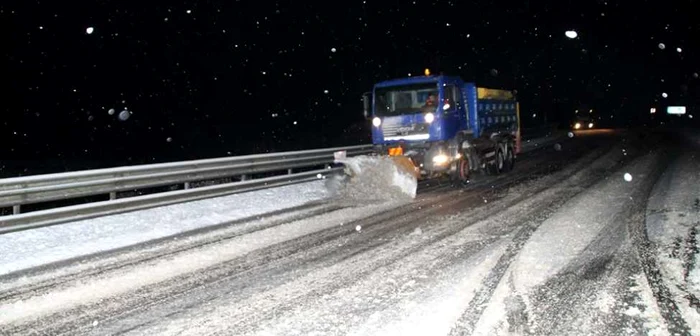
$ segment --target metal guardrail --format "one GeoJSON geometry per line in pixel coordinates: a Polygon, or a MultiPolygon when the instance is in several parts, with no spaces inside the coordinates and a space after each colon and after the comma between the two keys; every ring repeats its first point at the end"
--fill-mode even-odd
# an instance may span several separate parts
{"type": "Polygon", "coordinates": [[[337,172],[338,168],[317,170],[309,172],[293,173],[294,169],[332,164],[335,151],[346,151],[348,157],[372,152],[372,145],[357,146],[343,147],[220,158],[122,167],[0,179],[0,207],[13,207],[13,215],[0,217],[0,233],[56,224],[64,222],[130,211],[247,191],[318,179],[318,174],[325,175],[337,172]],[[110,200],[20,214],[22,205],[91,196],[109,194],[110,200]],[[116,192],[182,184],[185,189],[120,199],[116,199],[116,192]],[[190,182],[216,179],[240,176],[241,181],[206,187],[190,188],[190,182]],[[249,180],[250,174],[267,173],[286,170],[288,174],[284,175],[249,180]]]}
{"type": "MultiPolygon", "coordinates": [[[[111,168],[0,179],[0,208],[13,208],[13,215],[0,216],[0,234],[72,221],[213,197],[318,179],[318,175],[327,175],[337,172],[339,168],[315,170],[310,172],[294,173],[294,169],[325,165],[329,168],[336,151],[346,151],[348,157],[371,153],[373,145],[366,145],[230,157],[111,168]],[[110,194],[110,200],[29,212],[21,214],[22,205],[63,200],[110,194]],[[116,199],[118,192],[173,185],[184,184],[184,190],[167,191],[153,194],[116,199]],[[240,181],[205,187],[190,188],[190,182],[210,180],[240,176],[240,181]],[[288,174],[251,180],[249,178],[251,174],[267,173],[286,170],[288,174]]],[[[545,126],[536,130],[532,129],[527,132],[532,135],[546,133],[549,128],[545,126]]]]}

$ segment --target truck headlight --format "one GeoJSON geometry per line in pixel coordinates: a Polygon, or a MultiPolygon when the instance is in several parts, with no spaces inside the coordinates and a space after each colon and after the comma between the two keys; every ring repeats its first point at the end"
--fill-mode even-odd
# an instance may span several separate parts
{"type": "Polygon", "coordinates": [[[581,124],[577,122],[574,126],[575,129],[579,129],[581,128],[581,124]]]}
{"type": "Polygon", "coordinates": [[[424,117],[425,121],[428,123],[432,123],[434,121],[435,117],[433,113],[427,113],[424,117]]]}
{"type": "Polygon", "coordinates": [[[441,165],[446,164],[449,160],[448,156],[444,154],[438,154],[432,158],[432,162],[436,165],[441,165]]]}
{"type": "Polygon", "coordinates": [[[376,118],[373,118],[372,122],[375,127],[379,127],[381,124],[381,119],[378,117],[374,117],[376,118]]]}
{"type": "Polygon", "coordinates": [[[593,128],[594,124],[593,123],[589,123],[588,126],[588,128],[593,128]]]}

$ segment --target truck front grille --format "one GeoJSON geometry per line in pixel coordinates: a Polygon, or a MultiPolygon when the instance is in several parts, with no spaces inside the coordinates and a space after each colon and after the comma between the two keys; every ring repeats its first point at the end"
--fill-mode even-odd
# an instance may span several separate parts
{"type": "Polygon", "coordinates": [[[428,125],[424,123],[418,123],[410,125],[402,125],[399,123],[384,123],[382,126],[382,131],[385,138],[389,137],[402,136],[424,134],[428,134],[428,125]]]}

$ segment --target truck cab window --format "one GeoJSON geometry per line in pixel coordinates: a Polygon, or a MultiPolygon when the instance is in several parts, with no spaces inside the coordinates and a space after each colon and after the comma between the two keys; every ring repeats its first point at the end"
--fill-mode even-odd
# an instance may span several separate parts
{"type": "Polygon", "coordinates": [[[413,113],[434,111],[437,106],[437,99],[438,88],[436,83],[428,83],[424,84],[412,84],[375,89],[375,116],[382,117],[395,116],[413,113]]]}

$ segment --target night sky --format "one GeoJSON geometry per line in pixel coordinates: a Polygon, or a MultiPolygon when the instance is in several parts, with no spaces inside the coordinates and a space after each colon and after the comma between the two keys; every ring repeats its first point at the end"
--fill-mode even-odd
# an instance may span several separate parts
{"type": "Polygon", "coordinates": [[[700,98],[698,51],[700,27],[689,1],[646,1],[623,6],[611,1],[558,1],[548,4],[525,1],[398,1],[358,0],[338,2],[244,1],[182,1],[158,6],[149,1],[60,2],[27,0],[0,3],[0,20],[3,51],[2,73],[3,115],[0,130],[1,175],[24,174],[15,167],[24,165],[33,172],[57,171],[363,143],[370,142],[368,122],[363,119],[360,96],[376,82],[398,76],[421,75],[425,67],[436,73],[454,74],[486,87],[517,89],[526,127],[542,123],[546,114],[549,121],[565,121],[577,105],[593,106],[600,115],[618,123],[640,122],[648,117],[650,106],[674,104],[693,106],[700,98]],[[564,35],[567,30],[575,30],[579,36],[573,40],[564,35]]]}

